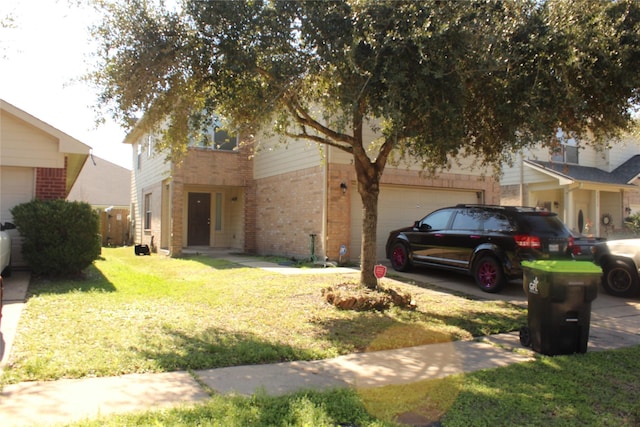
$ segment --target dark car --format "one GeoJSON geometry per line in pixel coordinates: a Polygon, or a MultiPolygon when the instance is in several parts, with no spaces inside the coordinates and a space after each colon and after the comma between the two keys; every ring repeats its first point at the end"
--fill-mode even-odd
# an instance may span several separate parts
{"type": "Polygon", "coordinates": [[[390,232],[386,247],[386,254],[394,269],[404,272],[415,264],[469,273],[473,275],[478,286],[485,292],[499,292],[508,280],[522,277],[521,260],[572,258],[573,235],[555,213],[528,207],[516,207],[485,205],[458,205],[434,211],[410,227],[390,232]]]}
{"type": "Polygon", "coordinates": [[[640,293],[640,277],[639,273],[640,259],[640,239],[623,239],[619,240],[612,240],[596,244],[594,250],[594,262],[602,267],[603,272],[602,281],[603,287],[607,293],[615,296],[628,297],[638,296],[640,293]]]}

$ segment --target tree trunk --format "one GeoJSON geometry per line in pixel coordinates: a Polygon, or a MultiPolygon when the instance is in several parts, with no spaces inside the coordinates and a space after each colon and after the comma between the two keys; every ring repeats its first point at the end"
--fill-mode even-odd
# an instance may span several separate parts
{"type": "Polygon", "coordinates": [[[359,189],[362,201],[362,222],[361,252],[360,256],[361,262],[361,270],[360,283],[370,289],[376,289],[378,285],[378,280],[375,276],[374,269],[377,259],[377,244],[377,227],[379,187],[378,182],[373,183],[369,183],[368,188],[361,190],[359,184],[359,189]]]}

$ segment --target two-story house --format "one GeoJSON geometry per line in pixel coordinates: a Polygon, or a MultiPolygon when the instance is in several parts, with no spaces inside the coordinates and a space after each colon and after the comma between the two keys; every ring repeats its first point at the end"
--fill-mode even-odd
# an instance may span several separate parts
{"type": "MultiPolygon", "coordinates": [[[[238,146],[236,138],[220,130],[212,132],[210,144],[192,145],[181,164],[165,160],[165,155],[154,150],[153,136],[137,134],[135,129],[124,141],[133,145],[132,206],[133,229],[131,233],[135,243],[150,244],[152,248],[177,256],[186,248],[219,248],[266,255],[282,255],[301,259],[314,257],[339,261],[357,261],[360,257],[362,217],[362,203],[356,188],[355,172],[350,155],[335,148],[295,140],[285,145],[266,140],[255,141],[252,147],[238,146]]],[[[499,184],[483,171],[474,169],[472,160],[433,177],[424,176],[418,167],[401,164],[397,166],[388,165],[383,176],[379,199],[379,214],[377,230],[377,254],[379,259],[385,259],[384,247],[389,231],[412,224],[434,209],[458,203],[499,203],[499,184]]]]}
{"type": "Polygon", "coordinates": [[[589,146],[582,146],[572,139],[553,152],[543,148],[518,153],[514,161],[513,167],[505,168],[501,186],[501,203],[511,205],[524,205],[541,207],[558,213],[569,228],[578,233],[611,238],[623,231],[624,218],[635,212],[640,211],[640,187],[637,186],[640,173],[640,141],[631,137],[612,143],[611,148],[599,150],[589,146]]]}

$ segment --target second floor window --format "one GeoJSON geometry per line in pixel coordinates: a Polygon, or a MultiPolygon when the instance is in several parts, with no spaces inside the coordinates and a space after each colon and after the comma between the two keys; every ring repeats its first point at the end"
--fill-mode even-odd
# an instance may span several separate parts
{"type": "Polygon", "coordinates": [[[231,151],[236,151],[238,146],[238,140],[236,134],[225,129],[221,118],[215,117],[211,125],[194,140],[191,141],[189,145],[194,147],[207,148],[212,150],[231,151]]]}
{"type": "Polygon", "coordinates": [[[553,150],[552,155],[552,161],[556,163],[566,163],[579,164],[579,150],[578,146],[569,144],[563,144],[557,148],[553,150]]]}

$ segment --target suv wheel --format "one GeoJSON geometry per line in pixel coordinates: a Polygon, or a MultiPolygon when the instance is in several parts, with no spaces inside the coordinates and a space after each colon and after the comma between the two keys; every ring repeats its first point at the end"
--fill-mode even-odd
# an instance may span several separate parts
{"type": "Polygon", "coordinates": [[[391,253],[391,264],[394,269],[398,271],[408,271],[411,267],[411,262],[409,258],[409,252],[405,244],[398,242],[392,246],[391,253]]]}
{"type": "Polygon", "coordinates": [[[610,294],[614,296],[623,297],[636,296],[640,290],[637,272],[627,263],[621,260],[615,260],[615,261],[603,267],[604,273],[602,277],[602,284],[604,289],[610,294]]]}
{"type": "Polygon", "coordinates": [[[483,255],[475,263],[473,272],[474,278],[478,286],[484,291],[490,293],[497,293],[505,286],[505,278],[500,264],[492,255],[483,255]]]}

